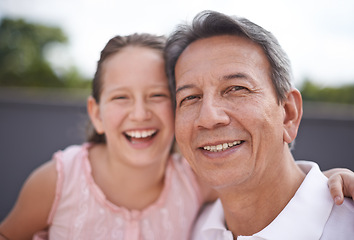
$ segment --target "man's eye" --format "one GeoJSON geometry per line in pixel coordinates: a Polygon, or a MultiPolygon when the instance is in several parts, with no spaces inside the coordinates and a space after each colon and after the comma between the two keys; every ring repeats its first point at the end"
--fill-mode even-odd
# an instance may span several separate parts
{"type": "Polygon", "coordinates": [[[199,99],[200,97],[196,95],[192,95],[187,97],[186,97],[181,100],[180,102],[180,106],[185,103],[189,103],[196,99],[199,99]]]}
{"type": "Polygon", "coordinates": [[[246,90],[248,89],[242,86],[233,86],[228,88],[227,88],[225,92],[224,93],[234,92],[242,90],[246,90]]]}

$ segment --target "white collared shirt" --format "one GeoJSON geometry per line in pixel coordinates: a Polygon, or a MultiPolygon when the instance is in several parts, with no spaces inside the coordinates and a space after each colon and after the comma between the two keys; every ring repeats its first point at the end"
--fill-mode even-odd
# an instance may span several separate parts
{"type": "MultiPolygon", "coordinates": [[[[251,236],[239,236],[236,240],[311,240],[316,239],[327,240],[354,239],[354,204],[352,200],[346,199],[342,205],[338,206],[334,204],[327,185],[327,179],[322,173],[316,163],[305,161],[296,161],[299,166],[307,175],[297,192],[280,214],[265,228],[259,232],[251,236]]],[[[221,201],[218,199],[216,202],[206,207],[201,214],[196,223],[192,237],[193,240],[233,240],[232,232],[226,229],[224,214],[221,201]]]]}

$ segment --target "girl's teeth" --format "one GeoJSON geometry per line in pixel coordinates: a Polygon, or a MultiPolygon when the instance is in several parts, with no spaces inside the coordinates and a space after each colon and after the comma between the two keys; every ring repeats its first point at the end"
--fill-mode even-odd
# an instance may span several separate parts
{"type": "Polygon", "coordinates": [[[145,131],[127,131],[126,133],[129,137],[138,138],[144,138],[152,136],[156,131],[157,130],[145,130],[147,131],[143,130],[145,131]]]}
{"type": "Polygon", "coordinates": [[[223,151],[227,149],[236,145],[238,145],[242,142],[240,141],[235,141],[231,143],[225,143],[214,146],[204,146],[203,149],[209,151],[214,152],[218,152],[223,151]]]}

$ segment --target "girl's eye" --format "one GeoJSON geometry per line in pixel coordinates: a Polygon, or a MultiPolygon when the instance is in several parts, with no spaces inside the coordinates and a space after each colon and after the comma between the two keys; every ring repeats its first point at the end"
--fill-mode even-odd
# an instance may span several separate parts
{"type": "Polygon", "coordinates": [[[162,93],[160,94],[153,94],[152,97],[170,97],[167,95],[162,93]]]}
{"type": "Polygon", "coordinates": [[[120,100],[127,99],[127,97],[125,96],[117,96],[112,98],[115,100],[120,100]]]}

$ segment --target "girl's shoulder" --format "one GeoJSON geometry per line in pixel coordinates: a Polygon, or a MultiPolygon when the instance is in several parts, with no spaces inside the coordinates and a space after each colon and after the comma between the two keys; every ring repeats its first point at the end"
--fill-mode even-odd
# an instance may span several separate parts
{"type": "Polygon", "coordinates": [[[58,155],[62,155],[62,157],[67,158],[73,157],[77,155],[79,153],[88,153],[88,151],[96,145],[89,143],[84,143],[80,145],[71,145],[62,150],[60,150],[55,153],[53,158],[54,158],[58,155]]]}
{"type": "Polygon", "coordinates": [[[90,143],[85,143],[81,145],[73,145],[69,146],[62,150],[57,151],[53,154],[52,159],[56,164],[57,171],[61,171],[62,169],[71,168],[71,165],[77,163],[79,159],[85,159],[88,157],[90,149],[94,146],[90,143]]]}

